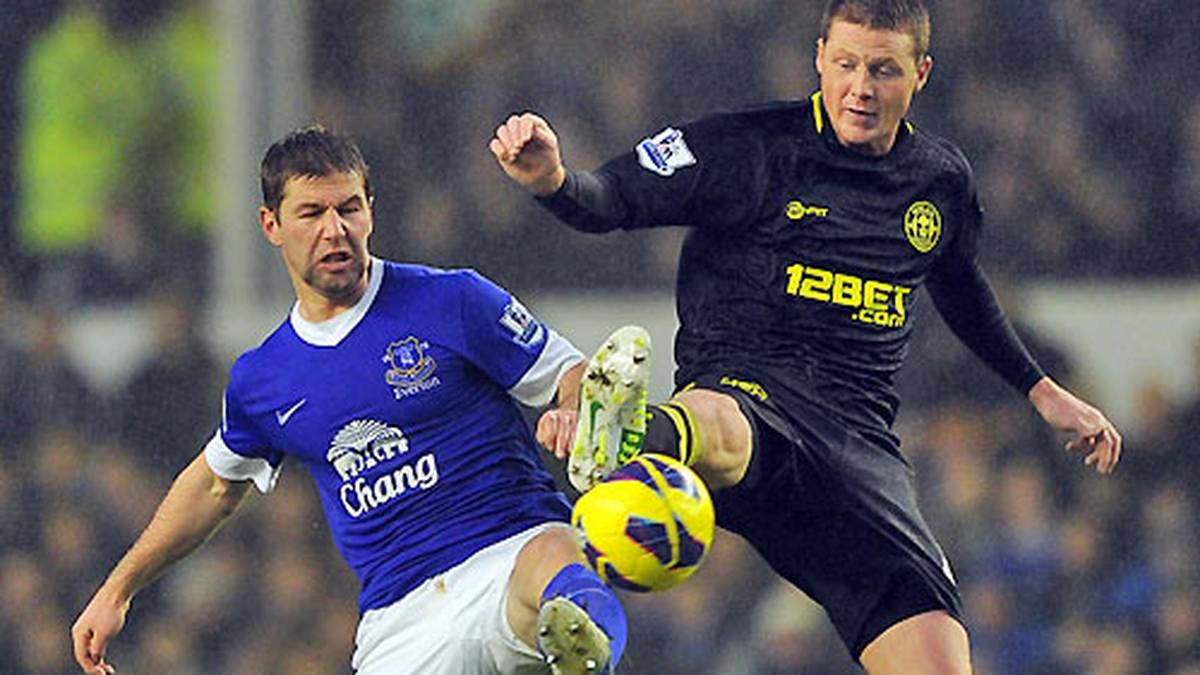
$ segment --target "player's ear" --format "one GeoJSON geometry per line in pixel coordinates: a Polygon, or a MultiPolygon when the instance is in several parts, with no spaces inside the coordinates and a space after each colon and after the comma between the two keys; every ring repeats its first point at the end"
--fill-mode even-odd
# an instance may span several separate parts
{"type": "Polygon", "coordinates": [[[825,46],[823,38],[819,38],[816,42],[816,46],[814,62],[815,69],[818,75],[822,75],[822,64],[825,46]]]}
{"type": "Polygon", "coordinates": [[[918,62],[917,74],[916,91],[918,92],[922,90],[928,81],[933,65],[933,57],[927,54],[918,62]]]}
{"type": "Polygon", "coordinates": [[[274,211],[264,205],[260,207],[258,214],[259,223],[264,236],[272,245],[278,247],[283,245],[282,237],[279,230],[281,226],[274,211]]]}

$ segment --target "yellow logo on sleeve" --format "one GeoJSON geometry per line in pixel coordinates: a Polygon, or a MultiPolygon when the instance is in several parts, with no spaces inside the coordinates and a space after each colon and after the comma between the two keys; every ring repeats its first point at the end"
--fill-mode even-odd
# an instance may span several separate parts
{"type": "Polygon", "coordinates": [[[921,253],[927,253],[933,249],[939,241],[942,231],[942,218],[940,212],[934,204],[928,201],[918,201],[909,206],[904,217],[904,226],[906,235],[911,245],[921,253]]]}
{"type": "Polygon", "coordinates": [[[739,389],[763,401],[767,400],[769,396],[765,389],[757,382],[743,380],[728,376],[722,376],[720,380],[721,385],[727,386],[739,389]]]}

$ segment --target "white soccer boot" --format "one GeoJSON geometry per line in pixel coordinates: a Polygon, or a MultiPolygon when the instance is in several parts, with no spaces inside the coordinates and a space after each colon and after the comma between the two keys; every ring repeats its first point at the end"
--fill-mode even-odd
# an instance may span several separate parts
{"type": "Polygon", "coordinates": [[[650,371],[651,337],[643,327],[630,325],[613,332],[592,357],[581,381],[576,435],[568,461],[568,478],[573,486],[581,492],[585,492],[609,476],[615,468],[640,452],[646,429],[647,389],[650,371]]]}
{"type": "Polygon", "coordinates": [[[544,656],[553,675],[601,675],[611,672],[608,666],[611,657],[610,639],[581,607],[565,597],[558,597],[545,602],[539,610],[537,639],[539,649],[544,656]]]}

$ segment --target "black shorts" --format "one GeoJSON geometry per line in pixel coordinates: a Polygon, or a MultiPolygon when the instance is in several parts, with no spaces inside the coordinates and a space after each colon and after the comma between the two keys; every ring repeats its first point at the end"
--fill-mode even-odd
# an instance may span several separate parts
{"type": "Polygon", "coordinates": [[[864,648],[885,630],[904,619],[930,610],[944,610],[964,625],[961,601],[947,561],[918,508],[910,466],[901,458],[867,441],[809,402],[783,390],[765,388],[749,378],[731,372],[695,377],[694,386],[733,395],[753,429],[753,451],[746,477],[736,486],[713,492],[718,525],[744,537],[777,573],[806,593],[823,607],[856,661],[864,648]]]}

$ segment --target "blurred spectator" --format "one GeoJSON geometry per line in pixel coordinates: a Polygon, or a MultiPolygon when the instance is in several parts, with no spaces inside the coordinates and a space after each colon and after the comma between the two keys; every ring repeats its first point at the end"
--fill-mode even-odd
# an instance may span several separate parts
{"type": "Polygon", "coordinates": [[[10,448],[24,437],[24,405],[18,392],[19,382],[25,378],[24,372],[25,364],[24,349],[27,309],[15,296],[16,291],[7,275],[0,268],[0,316],[3,320],[0,324],[0,420],[5,420],[0,425],[0,460],[14,451],[10,448]]]}
{"type": "Polygon", "coordinates": [[[820,607],[789,584],[773,580],[767,592],[757,606],[752,624],[753,641],[747,660],[730,665],[726,672],[760,675],[833,675],[837,673],[851,673],[855,671],[848,658],[838,650],[836,634],[831,630],[820,607]]]}
{"type": "Polygon", "coordinates": [[[146,305],[154,343],[152,352],[118,395],[115,406],[119,413],[120,438],[146,461],[154,462],[171,471],[181,468],[211,436],[220,420],[221,365],[211,353],[197,327],[196,308],[193,300],[177,288],[164,288],[155,293],[146,305]]]}
{"type": "Polygon", "coordinates": [[[997,501],[993,527],[998,535],[992,541],[992,550],[984,557],[993,568],[990,572],[1009,588],[1020,589],[1022,605],[1039,607],[1043,613],[1053,608],[1054,574],[1058,566],[1057,535],[1055,526],[1059,519],[1053,511],[1045,473],[1039,465],[1027,459],[1012,458],[1000,469],[996,489],[997,501]]]}
{"type": "Polygon", "coordinates": [[[62,301],[134,300],[163,274],[203,279],[203,235],[215,212],[214,118],[217,66],[216,40],[201,3],[182,0],[69,0],[56,21],[34,39],[21,75],[17,250],[35,259],[47,284],[70,287],[62,301]]]}
{"type": "Polygon", "coordinates": [[[22,80],[23,121],[20,148],[21,197],[19,202],[21,242],[28,250],[39,253],[61,252],[84,247],[99,229],[104,215],[123,180],[123,167],[129,160],[128,152],[151,99],[136,78],[136,63],[128,45],[116,37],[96,3],[73,1],[66,6],[57,21],[31,44],[22,80]]]}
{"type": "Polygon", "coordinates": [[[56,425],[68,426],[84,431],[96,430],[107,423],[102,398],[76,368],[64,350],[63,318],[56,309],[37,306],[24,324],[23,350],[14,356],[20,364],[7,382],[11,387],[0,392],[0,410],[7,411],[3,425],[11,447],[23,443],[39,428],[56,425]]]}
{"type": "Polygon", "coordinates": [[[1161,672],[1178,672],[1174,669],[1194,668],[1200,657],[1200,615],[1196,611],[1200,596],[1195,579],[1179,583],[1168,590],[1158,605],[1153,618],[1153,639],[1159,662],[1157,670],[1161,672]]]}
{"type": "Polygon", "coordinates": [[[1169,197],[1181,215],[1190,214],[1189,222],[1195,225],[1200,208],[1200,96],[1196,96],[1182,107],[1177,132],[1177,141],[1179,146],[1177,166],[1169,197]]]}
{"type": "MultiPolygon", "coordinates": [[[[1190,370],[1192,374],[1192,379],[1197,385],[1190,396],[1179,402],[1174,416],[1170,423],[1175,432],[1175,442],[1173,446],[1177,451],[1179,447],[1184,447],[1195,439],[1200,437],[1200,335],[1196,335],[1192,343],[1190,370]]],[[[1187,465],[1181,468],[1194,481],[1197,475],[1197,470],[1195,462],[1182,460],[1178,463],[1187,465]]]]}
{"type": "Polygon", "coordinates": [[[1059,558],[1059,565],[1054,578],[1055,588],[1054,597],[1057,607],[1051,609],[1055,618],[1064,618],[1062,614],[1071,613],[1085,617],[1098,617],[1103,615],[1103,599],[1112,585],[1111,570],[1106,566],[1111,560],[1111,535],[1102,528],[1101,522],[1079,513],[1068,516],[1058,529],[1057,553],[1059,558]]]}

